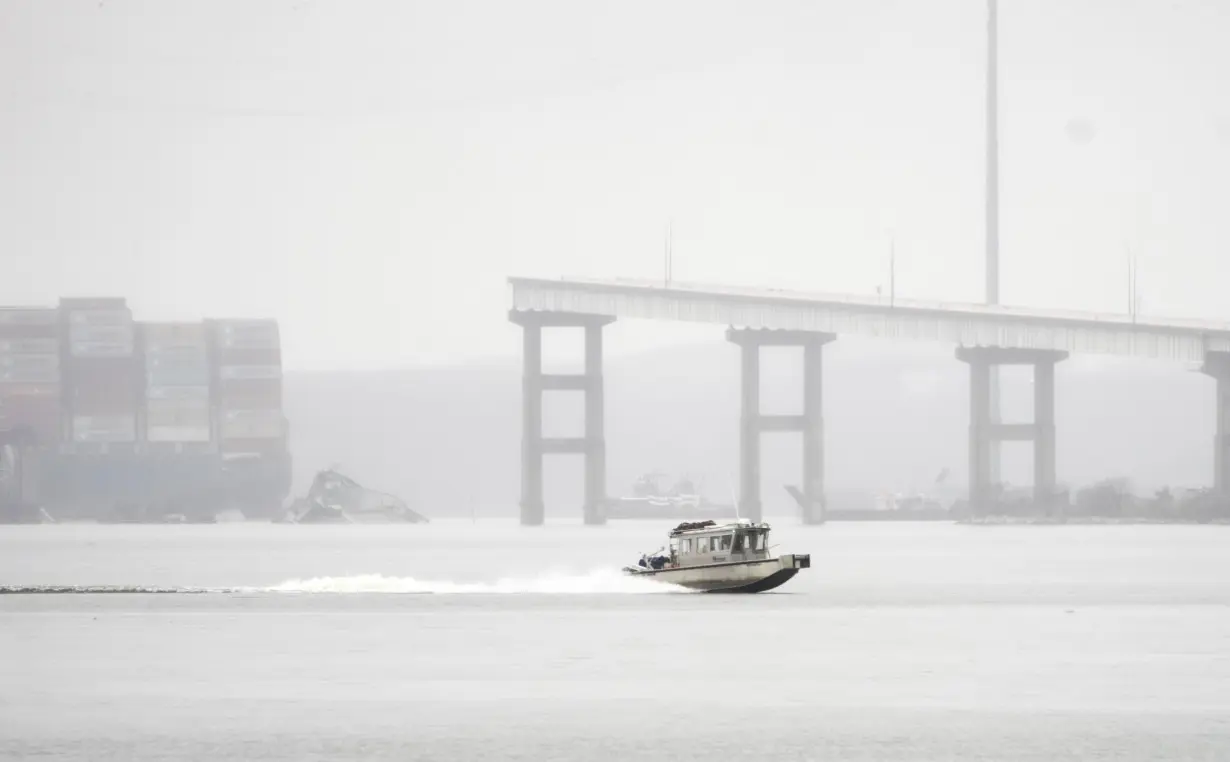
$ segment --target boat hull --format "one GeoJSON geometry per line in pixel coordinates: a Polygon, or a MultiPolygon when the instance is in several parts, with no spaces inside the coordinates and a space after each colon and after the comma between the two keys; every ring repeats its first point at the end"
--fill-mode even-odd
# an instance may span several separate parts
{"type": "Polygon", "coordinates": [[[810,555],[785,555],[778,558],[750,561],[711,564],[655,570],[626,567],[625,573],[702,592],[719,593],[755,593],[764,592],[777,588],[791,579],[802,569],[810,567],[810,555]]]}

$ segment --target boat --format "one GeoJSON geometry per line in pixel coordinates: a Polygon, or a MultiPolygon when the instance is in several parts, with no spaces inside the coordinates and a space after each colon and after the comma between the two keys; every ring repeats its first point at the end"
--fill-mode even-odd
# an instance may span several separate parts
{"type": "MultiPolygon", "coordinates": [[[[946,507],[938,500],[921,493],[906,494],[892,493],[882,493],[873,495],[865,494],[848,495],[843,499],[830,497],[826,502],[823,518],[827,521],[942,521],[954,519],[951,508],[946,507]]],[[[806,501],[800,489],[794,485],[784,485],[785,489],[791,496],[801,510],[805,510],[806,501]]]]}
{"type": "Polygon", "coordinates": [[[623,572],[629,576],[654,580],[704,592],[739,593],[757,593],[775,589],[791,579],[802,569],[810,568],[810,554],[790,554],[773,557],[769,543],[770,526],[766,523],[754,523],[747,518],[719,524],[712,520],[681,523],[669,532],[669,550],[665,547],[654,553],[643,555],[637,565],[624,567],[623,572]]]}
{"type": "Polygon", "coordinates": [[[641,476],[633,486],[633,494],[608,501],[606,511],[606,519],[659,519],[700,520],[706,517],[732,518],[736,516],[733,506],[723,506],[712,504],[700,494],[692,481],[686,478],[678,480],[669,490],[662,487],[666,474],[653,472],[641,476]]]}

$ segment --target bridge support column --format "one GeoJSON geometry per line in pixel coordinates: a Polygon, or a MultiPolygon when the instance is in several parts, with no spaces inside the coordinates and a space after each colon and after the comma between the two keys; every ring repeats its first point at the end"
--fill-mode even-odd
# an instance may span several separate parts
{"type": "Polygon", "coordinates": [[[584,454],[585,500],[583,513],[586,524],[605,524],[606,502],[606,446],[605,439],[602,329],[615,319],[607,316],[553,312],[515,311],[510,312],[510,321],[522,327],[523,336],[523,415],[521,456],[522,462],[520,515],[523,526],[544,524],[543,463],[545,454],[584,454]],[[542,329],[548,327],[582,328],[585,333],[585,372],[581,374],[544,374],[542,370],[542,329]],[[585,395],[585,430],[582,438],[545,438],[542,429],[542,399],[545,391],[582,391],[585,395]]]}
{"type": "Polygon", "coordinates": [[[824,522],[824,458],[822,402],[822,348],[836,338],[833,334],[801,331],[737,329],[727,330],[727,339],[740,346],[742,363],[740,446],[740,515],[757,522],[763,519],[763,507],[761,499],[761,435],[766,432],[799,431],[803,437],[803,474],[802,503],[804,524],[816,524],[824,522]],[[804,349],[804,387],[803,414],[798,416],[767,416],[760,413],[760,349],[765,346],[795,346],[804,349]]]}
{"type": "Polygon", "coordinates": [[[971,512],[975,515],[984,514],[992,508],[996,500],[995,490],[999,468],[999,443],[1006,441],[1032,441],[1034,445],[1034,501],[1036,506],[1045,510],[1053,509],[1056,495],[1056,432],[1054,411],[1055,391],[1055,364],[1067,358],[1067,352],[1051,350],[1011,349],[995,347],[959,347],[956,353],[957,358],[970,366],[970,409],[969,468],[970,476],[969,499],[971,512]],[[994,415],[992,377],[996,368],[1003,365],[1034,365],[1034,422],[1030,424],[1003,424],[994,415]]]}
{"type": "Polygon", "coordinates": [[[1224,502],[1230,495],[1230,352],[1207,352],[1201,371],[1216,381],[1215,409],[1217,418],[1214,440],[1214,490],[1224,502]]]}

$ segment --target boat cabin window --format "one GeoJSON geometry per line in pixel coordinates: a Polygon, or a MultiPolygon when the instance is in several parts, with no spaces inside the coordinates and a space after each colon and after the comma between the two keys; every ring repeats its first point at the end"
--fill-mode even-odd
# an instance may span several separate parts
{"type": "Polygon", "coordinates": [[[685,538],[677,538],[674,542],[674,546],[678,554],[703,554],[723,552],[730,552],[733,548],[736,552],[740,550],[744,537],[740,534],[726,534],[719,535],[685,538]]]}

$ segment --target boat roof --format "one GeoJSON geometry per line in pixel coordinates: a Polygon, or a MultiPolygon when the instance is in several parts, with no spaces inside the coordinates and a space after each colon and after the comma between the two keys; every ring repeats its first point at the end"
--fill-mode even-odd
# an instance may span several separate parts
{"type": "Polygon", "coordinates": [[[763,522],[757,524],[748,519],[738,519],[721,523],[711,520],[688,522],[683,522],[670,531],[670,536],[674,537],[689,534],[700,534],[734,530],[739,528],[748,529],[762,529],[766,530],[770,528],[768,524],[763,522]]]}

